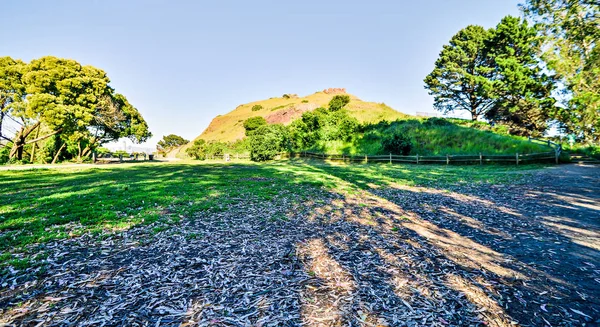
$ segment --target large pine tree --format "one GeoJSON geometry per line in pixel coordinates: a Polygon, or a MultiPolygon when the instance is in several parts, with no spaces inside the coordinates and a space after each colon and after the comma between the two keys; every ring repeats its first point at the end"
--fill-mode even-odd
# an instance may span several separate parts
{"type": "Polygon", "coordinates": [[[486,41],[489,37],[489,31],[480,26],[470,25],[460,31],[452,37],[448,45],[444,45],[436,62],[434,70],[424,79],[425,87],[434,98],[434,106],[439,110],[446,113],[456,110],[465,110],[469,112],[473,120],[477,120],[485,114],[493,105],[493,101],[490,97],[489,93],[492,87],[491,78],[492,71],[489,59],[486,55],[486,41]]]}
{"type": "Polygon", "coordinates": [[[551,96],[554,85],[551,77],[543,73],[538,57],[541,41],[536,29],[520,18],[507,16],[490,32],[490,36],[486,43],[486,50],[494,69],[492,77],[494,106],[485,114],[488,120],[501,123],[509,127],[511,134],[536,136],[542,134],[546,129],[555,101],[551,96]]]}

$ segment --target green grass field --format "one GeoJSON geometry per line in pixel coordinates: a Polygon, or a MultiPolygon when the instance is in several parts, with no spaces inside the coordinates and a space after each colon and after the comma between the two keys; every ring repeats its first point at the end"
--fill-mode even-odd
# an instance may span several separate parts
{"type": "Polygon", "coordinates": [[[32,257],[46,242],[88,234],[99,238],[107,234],[141,225],[148,226],[150,233],[161,231],[185,219],[195,219],[204,214],[227,210],[231,205],[258,206],[269,203],[274,206],[271,216],[261,218],[270,221],[286,218],[286,213],[277,211],[277,203],[283,202],[297,206],[308,200],[317,200],[322,192],[354,193],[364,191],[374,187],[390,185],[418,185],[439,189],[451,189],[455,186],[473,183],[490,183],[494,184],[518,181],[518,177],[540,166],[530,165],[517,168],[513,166],[411,166],[380,164],[337,165],[313,161],[276,161],[270,164],[195,162],[173,163],[143,163],[100,166],[96,168],[66,168],[13,171],[0,171],[0,266],[28,267],[41,258],[32,257]]]}

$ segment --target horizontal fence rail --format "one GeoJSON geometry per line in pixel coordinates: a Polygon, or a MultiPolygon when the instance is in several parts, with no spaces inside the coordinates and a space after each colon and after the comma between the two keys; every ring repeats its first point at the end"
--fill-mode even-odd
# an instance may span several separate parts
{"type": "MultiPolygon", "coordinates": [[[[438,164],[478,164],[482,165],[485,163],[513,163],[517,165],[522,164],[546,161],[553,161],[558,164],[560,152],[553,151],[537,153],[488,155],[481,154],[477,155],[439,155],[435,156],[407,155],[408,156],[391,154],[383,155],[360,155],[328,154],[304,151],[300,152],[281,153],[277,158],[306,158],[330,161],[357,162],[362,163],[376,162],[383,163],[438,164]]],[[[250,159],[249,155],[222,154],[222,155],[207,156],[206,160],[221,160],[230,161],[238,159],[250,159]]]]}
{"type": "Polygon", "coordinates": [[[369,162],[406,163],[422,164],[431,163],[451,164],[454,163],[477,163],[481,164],[486,163],[513,163],[517,164],[552,160],[557,163],[560,152],[556,151],[544,152],[539,153],[490,155],[478,154],[480,155],[449,155],[427,156],[416,155],[412,156],[394,155],[395,154],[383,155],[347,155],[319,153],[304,151],[302,152],[281,154],[282,157],[309,158],[333,161],[356,162],[368,163],[369,162]]]}

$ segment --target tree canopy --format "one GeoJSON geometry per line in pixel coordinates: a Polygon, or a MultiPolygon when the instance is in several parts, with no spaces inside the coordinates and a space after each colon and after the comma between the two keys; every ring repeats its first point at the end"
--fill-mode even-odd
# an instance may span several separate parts
{"type": "Polygon", "coordinates": [[[245,129],[245,136],[249,136],[256,130],[260,127],[267,124],[265,118],[260,116],[255,116],[257,117],[251,117],[244,121],[243,126],[245,129]]]}
{"type": "Polygon", "coordinates": [[[157,144],[157,151],[162,154],[164,155],[175,148],[186,144],[190,142],[187,140],[180,136],[173,134],[168,134],[170,135],[163,136],[162,140],[160,140],[157,144]]]}
{"type": "Polygon", "coordinates": [[[330,100],[329,105],[329,110],[332,111],[338,111],[345,107],[350,101],[350,96],[348,95],[336,95],[330,100]]]}
{"type": "Polygon", "coordinates": [[[487,55],[486,42],[489,38],[490,32],[482,27],[475,25],[470,25],[463,29],[453,36],[448,44],[444,45],[439,57],[436,61],[434,70],[424,79],[425,87],[434,98],[434,106],[439,110],[445,113],[457,110],[467,110],[471,115],[472,119],[476,120],[488,111],[494,105],[490,95],[492,88],[491,78],[492,74],[490,59],[487,55]]]}
{"type": "Polygon", "coordinates": [[[600,41],[600,3],[596,0],[527,0],[522,7],[526,15],[537,23],[540,28],[541,35],[545,36],[544,52],[542,57],[548,68],[552,70],[560,80],[562,88],[562,106],[558,108],[554,116],[558,120],[565,131],[577,134],[586,142],[600,142],[600,50],[597,45],[600,41]]]}
{"type": "Polygon", "coordinates": [[[539,135],[545,131],[555,102],[551,95],[554,85],[552,77],[544,73],[540,65],[538,56],[542,42],[537,29],[520,18],[507,16],[494,28],[487,30],[480,26],[469,26],[458,32],[442,50],[433,70],[425,79],[425,87],[434,97],[435,108],[446,113],[456,110],[468,110],[473,120],[483,118],[506,125],[512,134],[525,135],[539,135]]]}
{"type": "Polygon", "coordinates": [[[139,112],[127,100],[123,95],[116,93],[109,84],[110,80],[104,71],[91,66],[84,66],[73,60],[48,56],[33,60],[28,64],[6,57],[0,58],[0,76],[3,77],[0,86],[0,108],[2,112],[2,124],[8,118],[19,125],[14,136],[8,137],[5,133],[0,136],[11,144],[10,157],[22,161],[24,148],[30,144],[34,144],[52,137],[54,142],[62,144],[56,152],[55,159],[64,148],[78,149],[73,155],[80,160],[101,144],[124,137],[130,138],[135,143],[143,142],[151,136],[147,124],[139,112]]]}
{"type": "Polygon", "coordinates": [[[541,39],[538,35],[536,28],[529,25],[526,21],[516,17],[508,16],[503,18],[495,28],[490,30],[488,38],[485,43],[486,54],[493,69],[490,81],[492,88],[490,94],[493,104],[485,114],[486,119],[495,122],[499,122],[508,127],[511,134],[536,136],[542,134],[547,128],[547,124],[554,106],[555,101],[551,94],[554,87],[554,81],[551,76],[544,73],[539,63],[538,55],[541,43],[541,39]]]}

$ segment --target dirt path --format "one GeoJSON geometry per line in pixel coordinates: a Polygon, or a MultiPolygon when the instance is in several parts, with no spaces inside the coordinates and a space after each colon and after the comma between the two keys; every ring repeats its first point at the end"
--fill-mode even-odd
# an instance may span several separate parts
{"type": "MultiPolygon", "coordinates": [[[[460,184],[447,191],[428,187],[374,186],[352,194],[317,190],[312,201],[298,205],[290,203],[284,195],[269,202],[254,203],[243,199],[220,212],[204,213],[164,230],[152,226],[126,231],[101,239],[88,236],[48,244],[41,250],[47,258],[46,271],[14,271],[0,279],[0,323],[18,326],[42,325],[55,326],[147,326],[497,326],[600,326],[600,167],[567,165],[540,170],[519,183],[497,185],[479,184],[460,184]]],[[[367,184],[367,175],[346,182],[367,184]]]]}

